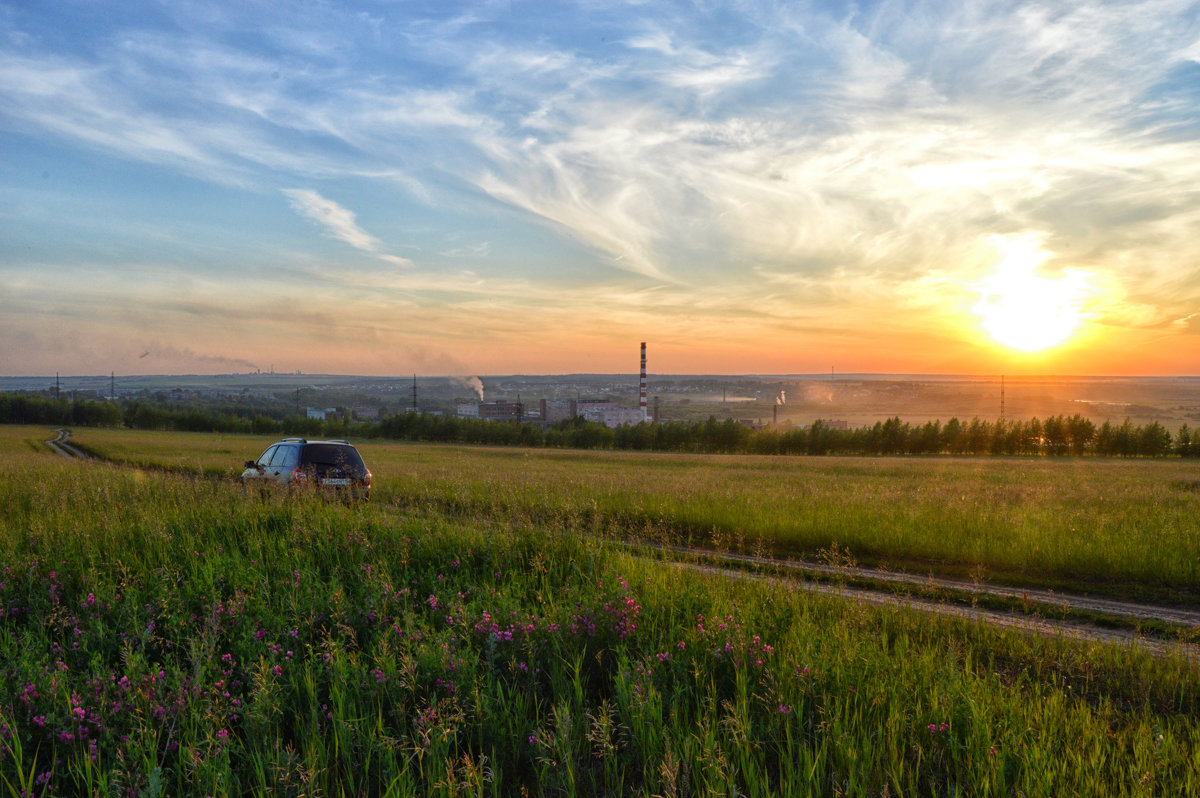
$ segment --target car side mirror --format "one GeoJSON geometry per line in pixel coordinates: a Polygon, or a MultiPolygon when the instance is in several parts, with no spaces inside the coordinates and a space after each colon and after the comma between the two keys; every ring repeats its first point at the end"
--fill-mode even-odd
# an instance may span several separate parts
{"type": "Polygon", "coordinates": [[[245,466],[247,468],[257,468],[257,463],[252,460],[248,460],[250,461],[246,461],[245,466]]]}

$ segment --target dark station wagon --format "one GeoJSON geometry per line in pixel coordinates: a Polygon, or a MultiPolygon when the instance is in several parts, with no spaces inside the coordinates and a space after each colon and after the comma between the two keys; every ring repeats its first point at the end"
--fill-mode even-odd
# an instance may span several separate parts
{"type": "Polygon", "coordinates": [[[302,438],[285,438],[269,447],[257,460],[247,461],[241,479],[243,486],[249,491],[256,490],[264,492],[272,488],[281,488],[290,493],[300,490],[313,490],[325,494],[358,501],[369,501],[372,476],[357,449],[346,440],[309,441],[302,438]]]}

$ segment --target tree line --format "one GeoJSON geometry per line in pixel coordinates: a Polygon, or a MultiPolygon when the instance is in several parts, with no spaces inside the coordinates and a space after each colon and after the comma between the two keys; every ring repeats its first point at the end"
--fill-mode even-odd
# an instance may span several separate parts
{"type": "Polygon", "coordinates": [[[1160,457],[1169,456],[1200,456],[1200,432],[1183,425],[1175,436],[1157,421],[1137,426],[1127,419],[1119,425],[1106,421],[1099,426],[1081,415],[993,421],[976,418],[964,423],[956,418],[913,425],[894,417],[870,426],[840,430],[818,420],[806,428],[783,426],[756,429],[731,419],[634,425],[612,429],[576,418],[544,428],[534,424],[502,423],[409,414],[384,418],[372,431],[379,436],[396,439],[578,448],[594,448],[678,452],[810,455],[899,455],[970,454],[1080,456],[1084,455],[1160,457]]]}
{"type": "Polygon", "coordinates": [[[678,452],[807,455],[1047,455],[1051,456],[1200,457],[1200,432],[1183,425],[1174,436],[1159,421],[1137,426],[1127,419],[1119,425],[1107,421],[1099,425],[1080,415],[1027,419],[931,421],[912,425],[896,417],[853,429],[838,429],[818,420],[808,427],[781,426],[756,429],[731,419],[634,425],[613,429],[577,417],[548,426],[526,422],[497,422],[438,415],[410,413],[388,416],[376,422],[291,416],[278,419],[255,412],[217,412],[193,408],[172,410],[139,400],[107,401],[58,399],[20,394],[0,394],[0,423],[122,427],[140,429],[287,435],[339,438],[351,437],[514,446],[678,452]]]}

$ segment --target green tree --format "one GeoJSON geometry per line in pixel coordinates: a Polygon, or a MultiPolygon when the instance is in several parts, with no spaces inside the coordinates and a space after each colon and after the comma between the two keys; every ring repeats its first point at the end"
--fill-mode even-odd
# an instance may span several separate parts
{"type": "Polygon", "coordinates": [[[1159,457],[1169,454],[1171,450],[1171,435],[1158,421],[1154,421],[1139,430],[1138,438],[1137,453],[1144,456],[1159,457]]]}
{"type": "Polygon", "coordinates": [[[1176,444],[1176,453],[1182,457],[1190,457],[1200,455],[1200,443],[1195,438],[1187,423],[1181,425],[1177,433],[1176,444]]]}

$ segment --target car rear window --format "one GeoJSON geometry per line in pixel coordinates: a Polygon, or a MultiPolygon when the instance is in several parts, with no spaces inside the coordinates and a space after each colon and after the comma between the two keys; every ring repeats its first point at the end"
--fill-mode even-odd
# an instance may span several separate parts
{"type": "Polygon", "coordinates": [[[309,444],[303,448],[302,459],[302,465],[327,465],[348,466],[358,469],[366,469],[362,459],[354,447],[346,445],[332,444],[309,444]]]}

